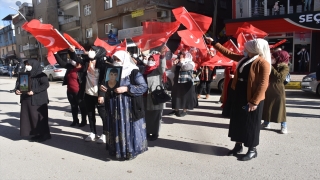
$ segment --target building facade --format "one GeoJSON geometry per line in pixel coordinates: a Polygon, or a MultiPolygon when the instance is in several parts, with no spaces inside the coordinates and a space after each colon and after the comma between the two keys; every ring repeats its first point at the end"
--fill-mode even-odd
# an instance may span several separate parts
{"type": "Polygon", "coordinates": [[[4,58],[4,64],[8,64],[10,61],[10,60],[15,58],[16,56],[16,45],[15,28],[13,22],[12,24],[12,20],[18,15],[10,14],[2,19],[5,25],[1,30],[0,28],[0,56],[3,60],[4,58]]]}
{"type": "Polygon", "coordinates": [[[235,34],[236,30],[245,22],[247,22],[269,34],[266,38],[271,45],[286,38],[287,41],[279,47],[291,53],[291,61],[290,72],[299,72],[299,67],[300,57],[297,53],[303,48],[305,48],[309,54],[311,60],[306,64],[306,69],[305,73],[314,72],[317,64],[320,62],[320,51],[316,48],[320,46],[320,1],[318,0],[299,1],[293,0],[284,0],[280,1],[274,0],[233,0],[233,19],[226,20],[226,33],[231,36],[235,34]]]}

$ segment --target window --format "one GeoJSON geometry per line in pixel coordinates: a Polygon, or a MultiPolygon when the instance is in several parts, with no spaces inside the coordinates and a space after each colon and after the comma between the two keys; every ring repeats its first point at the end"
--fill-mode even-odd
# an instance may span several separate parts
{"type": "Polygon", "coordinates": [[[84,16],[87,16],[91,14],[91,6],[92,5],[88,4],[84,6],[84,16]]]}
{"type": "Polygon", "coordinates": [[[2,42],[2,36],[0,34],[0,42],[2,42]]]}
{"type": "Polygon", "coordinates": [[[105,10],[108,9],[112,8],[112,0],[105,0],[105,10]]]}
{"type": "Polygon", "coordinates": [[[39,4],[41,3],[41,0],[36,0],[36,3],[39,4]]]}
{"type": "Polygon", "coordinates": [[[86,28],[86,38],[91,38],[92,36],[92,28],[88,28],[87,30],[86,28]]]}
{"type": "Polygon", "coordinates": [[[5,52],[4,49],[2,49],[2,53],[4,56],[5,52]]]}
{"type": "Polygon", "coordinates": [[[8,34],[8,39],[11,40],[12,40],[12,33],[10,31],[8,34]]]}
{"type": "Polygon", "coordinates": [[[42,17],[40,17],[38,18],[41,23],[43,23],[43,21],[42,17]]]}
{"type": "Polygon", "coordinates": [[[106,24],[105,25],[105,34],[109,34],[109,33],[112,28],[112,24],[110,23],[106,24]]]}
{"type": "Polygon", "coordinates": [[[21,32],[21,28],[19,27],[17,27],[17,31],[19,35],[21,32]]]}
{"type": "Polygon", "coordinates": [[[19,52],[23,52],[23,45],[19,45],[19,52]]]}
{"type": "Polygon", "coordinates": [[[14,51],[15,50],[13,45],[12,47],[12,51],[14,51]]]}

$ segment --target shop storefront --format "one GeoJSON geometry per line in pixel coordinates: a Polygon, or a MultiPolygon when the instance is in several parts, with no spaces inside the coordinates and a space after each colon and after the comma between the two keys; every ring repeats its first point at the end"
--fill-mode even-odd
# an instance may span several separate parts
{"type": "Polygon", "coordinates": [[[315,48],[320,46],[320,11],[313,11],[315,12],[310,12],[295,14],[287,14],[280,16],[275,16],[271,17],[267,16],[260,17],[242,18],[230,20],[226,21],[226,34],[230,36],[234,35],[238,27],[242,26],[243,22],[247,22],[269,34],[266,38],[269,42],[269,44],[274,44],[284,39],[288,40],[283,44],[279,47],[289,52],[292,56],[291,61],[290,72],[297,73],[303,73],[314,72],[316,66],[320,61],[320,57],[319,50],[315,48]],[[305,63],[305,71],[303,72],[303,68],[300,67],[300,72],[299,68],[301,56],[300,50],[304,48],[309,56],[309,62],[305,63]]]}

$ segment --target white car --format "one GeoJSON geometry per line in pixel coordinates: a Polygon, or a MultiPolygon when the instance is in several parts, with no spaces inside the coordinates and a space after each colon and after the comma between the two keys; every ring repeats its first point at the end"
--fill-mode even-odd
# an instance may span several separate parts
{"type": "Polygon", "coordinates": [[[8,74],[8,70],[7,66],[5,66],[2,64],[0,64],[0,73],[1,75],[8,74]]]}
{"type": "Polygon", "coordinates": [[[307,92],[311,92],[315,93],[320,96],[320,81],[319,83],[316,79],[316,74],[315,72],[313,73],[306,75],[308,76],[303,77],[301,84],[301,90],[307,92]]]}
{"type": "Polygon", "coordinates": [[[50,82],[51,81],[58,79],[63,80],[64,77],[66,72],[66,69],[61,67],[59,64],[54,64],[56,65],[49,65],[45,66],[43,71],[47,76],[50,82]]]}

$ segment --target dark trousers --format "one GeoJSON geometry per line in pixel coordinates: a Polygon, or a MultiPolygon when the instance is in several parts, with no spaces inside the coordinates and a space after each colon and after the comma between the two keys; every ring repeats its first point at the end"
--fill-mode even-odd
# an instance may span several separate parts
{"type": "Polygon", "coordinates": [[[201,94],[203,90],[205,90],[205,94],[210,94],[211,87],[210,89],[210,87],[211,81],[200,81],[199,85],[197,87],[197,94],[201,94]]]}
{"type": "Polygon", "coordinates": [[[85,95],[85,100],[86,108],[88,116],[90,127],[91,132],[92,132],[95,134],[97,134],[96,127],[95,109],[97,106],[98,113],[102,120],[103,128],[103,130],[105,130],[106,118],[106,113],[105,106],[103,103],[102,105],[98,104],[98,98],[97,96],[93,96],[86,94],[85,95]]]}
{"type": "Polygon", "coordinates": [[[305,68],[306,64],[302,59],[299,64],[299,73],[305,73],[305,68]]]}
{"type": "Polygon", "coordinates": [[[78,111],[80,107],[81,116],[81,119],[83,123],[86,122],[86,117],[87,113],[85,105],[85,101],[82,101],[79,103],[78,93],[68,92],[67,90],[67,97],[69,102],[71,106],[72,115],[73,119],[73,122],[79,123],[78,115],[78,111]]]}

